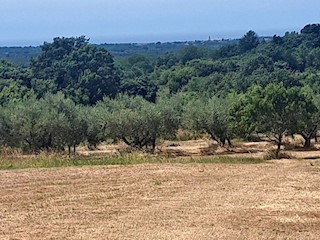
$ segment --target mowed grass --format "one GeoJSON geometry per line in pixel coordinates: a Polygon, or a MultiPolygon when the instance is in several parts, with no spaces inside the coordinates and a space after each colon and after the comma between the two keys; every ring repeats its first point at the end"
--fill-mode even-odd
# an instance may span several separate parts
{"type": "Polygon", "coordinates": [[[20,156],[4,156],[0,157],[0,170],[20,169],[35,168],[42,168],[65,167],[77,166],[118,165],[143,164],[148,163],[213,163],[248,164],[262,163],[264,160],[258,158],[244,157],[219,156],[203,157],[165,157],[134,153],[127,153],[129,154],[109,155],[101,157],[85,157],[67,158],[66,156],[45,154],[20,156]]]}
{"type": "MultiPolygon", "coordinates": [[[[9,151],[0,155],[0,239],[32,239],[36,240],[57,239],[168,239],[172,240],[183,239],[319,239],[320,213],[319,205],[320,197],[320,161],[313,157],[318,155],[318,151],[306,152],[293,152],[301,160],[263,160],[261,152],[254,153],[240,149],[239,153],[235,151],[209,156],[173,156],[167,153],[156,155],[139,152],[130,152],[89,156],[79,155],[75,158],[54,154],[25,155],[9,151]]],[[[258,145],[263,153],[268,149],[258,145]]]]}
{"type": "MultiPolygon", "coordinates": [[[[6,170],[0,171],[0,207],[1,211],[0,222],[0,239],[31,239],[35,240],[68,239],[72,240],[85,239],[135,239],[139,240],[218,239],[319,239],[320,233],[319,185],[320,179],[320,160],[281,160],[258,164],[233,164],[225,163],[229,158],[175,159],[169,161],[188,162],[200,162],[194,164],[156,163],[128,164],[141,158],[135,157],[130,160],[128,155],[121,159],[127,164],[118,165],[6,170]]],[[[61,166],[60,162],[49,161],[52,166],[61,166]]],[[[152,161],[161,161],[156,158],[152,161]]],[[[115,160],[120,161],[118,156],[115,160]]]]}

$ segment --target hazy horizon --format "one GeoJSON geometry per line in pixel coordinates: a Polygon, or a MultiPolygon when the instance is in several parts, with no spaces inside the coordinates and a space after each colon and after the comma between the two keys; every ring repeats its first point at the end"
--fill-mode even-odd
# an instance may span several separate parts
{"type": "Polygon", "coordinates": [[[205,40],[210,36],[214,39],[229,39],[240,38],[249,30],[253,30],[260,36],[284,35],[288,31],[298,31],[306,24],[320,22],[320,14],[318,10],[320,6],[320,1],[311,0],[307,3],[302,0],[270,0],[266,2],[262,2],[255,0],[191,0],[187,1],[177,0],[117,0],[93,0],[89,1],[73,0],[26,0],[22,3],[18,0],[4,0],[1,4],[0,46],[37,46],[46,41],[51,42],[54,37],[65,37],[85,35],[93,43],[136,43],[205,40]]]}
{"type": "Polygon", "coordinates": [[[89,36],[84,34],[74,35],[60,35],[54,36],[50,38],[38,39],[33,38],[27,39],[10,39],[4,40],[0,39],[0,47],[16,47],[39,46],[46,42],[52,42],[54,37],[76,37],[80,36],[85,35],[86,38],[89,38],[91,43],[97,44],[101,44],[105,43],[112,44],[140,43],[173,42],[195,41],[208,40],[209,36],[211,40],[234,39],[238,39],[242,37],[246,32],[250,30],[254,30],[259,36],[268,37],[272,37],[274,34],[282,36],[287,32],[300,31],[300,27],[297,27],[293,29],[273,30],[266,30],[258,31],[254,29],[249,29],[241,31],[237,31],[216,33],[213,32],[201,33],[161,34],[131,35],[130,36],[125,34],[117,36],[118,35],[110,36],[89,36]]]}

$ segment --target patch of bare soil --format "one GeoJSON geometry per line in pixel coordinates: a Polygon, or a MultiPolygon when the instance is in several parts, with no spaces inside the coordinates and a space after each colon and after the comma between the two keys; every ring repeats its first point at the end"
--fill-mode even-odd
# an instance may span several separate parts
{"type": "Polygon", "coordinates": [[[264,164],[246,165],[212,164],[153,164],[122,166],[66,168],[59,169],[0,171],[0,239],[127,239],[320,239],[320,160],[283,160],[269,162],[264,164]]]}
{"type": "MultiPolygon", "coordinates": [[[[232,147],[224,146],[223,147],[212,141],[207,139],[199,139],[201,140],[179,141],[166,141],[157,146],[155,153],[158,155],[168,157],[195,156],[205,156],[220,155],[234,157],[242,157],[263,158],[267,152],[276,148],[275,144],[268,141],[252,142],[235,142],[232,147]]],[[[313,147],[308,150],[303,149],[302,140],[297,137],[293,140],[288,137],[281,150],[296,159],[305,159],[309,160],[314,159],[320,159],[320,143],[313,143],[313,147]]],[[[83,147],[78,149],[79,154],[87,156],[93,156],[113,154],[124,152],[136,151],[136,149],[131,149],[123,143],[117,144],[103,144],[98,147],[98,149],[93,150],[89,150],[83,147]]]]}
{"type": "Polygon", "coordinates": [[[218,155],[234,157],[245,157],[262,158],[268,150],[274,149],[274,144],[267,142],[244,142],[234,143],[232,147],[227,146],[220,146],[216,143],[209,140],[189,140],[191,141],[175,142],[166,142],[162,144],[159,148],[160,150],[160,154],[164,155],[169,152],[170,153],[174,152],[178,156],[205,156],[218,155]]]}
{"type": "MultiPolygon", "coordinates": [[[[161,149],[161,153],[172,152],[176,152],[177,157],[181,152],[180,156],[199,156],[220,155],[234,157],[242,157],[263,158],[268,151],[276,149],[276,147],[274,143],[268,141],[252,142],[238,142],[234,143],[232,147],[226,146],[222,147],[215,143],[209,140],[190,140],[192,141],[176,142],[166,142],[158,148],[161,149]]],[[[288,138],[285,143],[282,147],[282,152],[289,154],[292,158],[297,159],[305,159],[309,160],[314,159],[320,159],[320,143],[314,143],[311,149],[307,150],[302,148],[302,140],[299,138],[297,136],[295,140],[288,138]]]]}

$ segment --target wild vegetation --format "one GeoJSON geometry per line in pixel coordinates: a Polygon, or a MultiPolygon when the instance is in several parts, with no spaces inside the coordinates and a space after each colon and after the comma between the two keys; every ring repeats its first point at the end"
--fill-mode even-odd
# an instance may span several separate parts
{"type": "MultiPolygon", "coordinates": [[[[193,45],[206,48],[207,49],[212,49],[227,45],[230,45],[238,43],[239,39],[220,39],[222,40],[204,41],[206,40],[186,41],[167,42],[145,43],[107,43],[94,45],[99,48],[103,48],[109,52],[117,59],[124,59],[130,56],[135,54],[142,55],[150,57],[157,57],[168,52],[177,53],[188,45],[193,45]]],[[[29,66],[31,58],[37,56],[41,54],[41,46],[27,46],[25,47],[0,47],[0,59],[12,62],[25,67],[29,66]]]]}
{"type": "Polygon", "coordinates": [[[311,148],[311,139],[317,132],[319,119],[320,69],[320,24],[312,24],[304,27],[300,33],[295,32],[287,33],[283,36],[274,36],[270,39],[262,39],[253,31],[249,31],[236,43],[214,48],[207,48],[190,44],[179,51],[154,56],[137,54],[133,54],[116,60],[106,49],[92,44],[84,36],[71,38],[55,38],[52,43],[44,43],[41,47],[41,52],[31,59],[28,66],[19,66],[6,61],[0,61],[0,144],[28,152],[68,150],[69,155],[75,154],[77,145],[83,143],[92,148],[105,141],[122,141],[132,147],[154,151],[159,139],[174,139],[177,131],[181,129],[200,134],[207,134],[219,144],[232,146],[232,139],[240,137],[246,139],[253,133],[261,133],[277,144],[276,157],[278,157],[285,136],[301,135],[305,139],[304,148],[311,148]]]}

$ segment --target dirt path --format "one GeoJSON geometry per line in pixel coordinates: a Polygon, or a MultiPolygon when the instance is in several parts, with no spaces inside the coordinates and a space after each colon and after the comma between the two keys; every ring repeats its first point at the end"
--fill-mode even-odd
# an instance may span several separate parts
{"type": "Polygon", "coordinates": [[[152,164],[128,166],[92,167],[37,170],[0,171],[0,239],[203,239],[318,239],[320,233],[320,162],[313,160],[313,167],[309,161],[278,161],[271,163],[254,165],[196,164],[152,164]]]}

